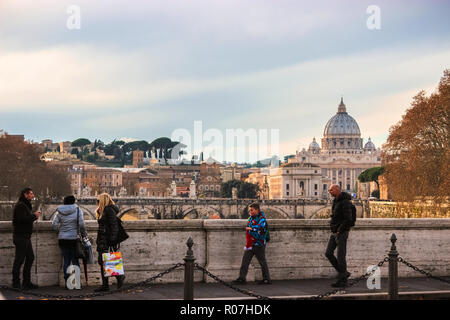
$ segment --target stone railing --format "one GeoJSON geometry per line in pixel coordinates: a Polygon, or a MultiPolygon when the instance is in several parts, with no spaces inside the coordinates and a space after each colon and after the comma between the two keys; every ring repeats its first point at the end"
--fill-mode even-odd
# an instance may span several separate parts
{"type": "Polygon", "coordinates": [[[403,203],[383,201],[369,201],[369,214],[370,218],[450,218],[449,203],[435,204],[425,201],[410,203],[403,203]]]}
{"type": "MultiPolygon", "coordinates": [[[[246,220],[197,220],[163,220],[127,221],[123,224],[131,237],[120,246],[124,256],[126,282],[142,281],[183,261],[186,251],[186,241],[190,236],[194,241],[193,252],[197,263],[224,280],[233,280],[238,276],[245,240],[245,232],[246,220]]],[[[412,263],[438,276],[448,276],[450,272],[450,219],[359,219],[350,234],[347,249],[348,270],[355,276],[364,274],[369,266],[377,263],[387,255],[390,247],[390,237],[393,232],[398,236],[397,247],[402,256],[412,263]]],[[[330,234],[327,220],[320,219],[302,220],[269,220],[271,238],[266,253],[271,276],[273,280],[293,279],[332,278],[336,273],[324,255],[330,234]]],[[[41,221],[36,223],[32,241],[36,258],[32,270],[32,280],[40,285],[54,285],[63,283],[62,260],[56,234],[51,228],[51,222],[41,221]]],[[[14,246],[12,242],[12,227],[10,222],[0,222],[0,284],[11,284],[11,271],[14,258],[14,246]]],[[[100,280],[99,265],[88,265],[89,285],[98,284],[100,280]]],[[[183,282],[183,270],[179,269],[157,280],[164,282],[183,282]]],[[[255,257],[250,268],[247,281],[257,280],[261,278],[259,265],[255,257]]],[[[95,240],[97,225],[96,221],[87,221],[87,229],[90,237],[94,239],[93,244],[95,252],[95,240]]],[[[412,269],[399,267],[399,277],[418,276],[412,269]]],[[[195,281],[212,281],[200,271],[195,270],[195,281]]],[[[381,270],[383,277],[387,275],[387,269],[384,265],[381,270]]],[[[82,284],[85,285],[84,272],[82,267],[82,284]]]]}

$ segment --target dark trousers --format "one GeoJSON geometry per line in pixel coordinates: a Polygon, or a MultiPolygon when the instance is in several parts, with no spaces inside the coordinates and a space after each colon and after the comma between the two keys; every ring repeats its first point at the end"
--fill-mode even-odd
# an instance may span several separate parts
{"type": "Polygon", "coordinates": [[[32,266],[34,259],[34,254],[32,246],[31,238],[18,236],[14,236],[13,240],[15,247],[15,256],[12,273],[13,279],[13,283],[17,284],[20,283],[20,269],[24,263],[23,272],[23,283],[31,283],[31,272],[32,266]]]}
{"type": "Polygon", "coordinates": [[[68,240],[60,239],[59,242],[59,246],[61,250],[63,257],[63,263],[64,279],[67,280],[69,276],[67,272],[67,268],[68,268],[70,264],[75,265],[79,267],[79,261],[75,256],[76,244],[76,240],[68,240]]]}
{"type": "Polygon", "coordinates": [[[244,279],[246,279],[247,274],[250,263],[254,255],[255,255],[261,267],[263,279],[265,279],[270,280],[270,276],[268,267],[267,262],[265,256],[265,246],[252,246],[254,247],[250,250],[245,250],[244,253],[242,260],[240,271],[239,278],[244,279]]]}
{"type": "Polygon", "coordinates": [[[349,232],[345,231],[338,235],[332,234],[330,237],[325,254],[328,259],[332,265],[339,273],[339,278],[343,278],[347,272],[346,253],[346,248],[349,232]],[[334,255],[334,252],[337,247],[337,259],[334,255]]]}

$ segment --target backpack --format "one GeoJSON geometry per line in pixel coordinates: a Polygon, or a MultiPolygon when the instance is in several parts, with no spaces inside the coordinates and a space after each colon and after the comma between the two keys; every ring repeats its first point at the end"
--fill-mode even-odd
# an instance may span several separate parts
{"type": "Polygon", "coordinates": [[[351,202],[350,201],[351,206],[352,216],[352,222],[350,226],[352,227],[355,226],[356,218],[356,209],[355,205],[351,202]]]}
{"type": "Polygon", "coordinates": [[[269,227],[266,219],[266,242],[269,242],[270,240],[270,236],[269,227]]]}

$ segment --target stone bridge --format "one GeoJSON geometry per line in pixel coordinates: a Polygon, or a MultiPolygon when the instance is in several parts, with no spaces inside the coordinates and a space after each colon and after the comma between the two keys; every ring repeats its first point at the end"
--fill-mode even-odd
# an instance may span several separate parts
{"type": "MultiPolygon", "coordinates": [[[[248,217],[248,205],[255,201],[254,199],[223,199],[219,198],[199,199],[175,198],[113,198],[120,210],[119,216],[124,220],[167,219],[236,219],[248,217]]],[[[267,217],[273,219],[299,219],[328,218],[330,214],[331,202],[324,200],[307,200],[299,199],[297,200],[262,200],[258,201],[267,217]]],[[[77,200],[78,205],[83,211],[85,220],[95,220],[95,211],[97,207],[96,198],[92,197],[90,198],[81,198],[77,200]]],[[[59,201],[50,201],[40,206],[43,213],[43,220],[52,220],[57,208],[62,203],[59,201]]],[[[361,201],[354,201],[357,211],[358,217],[363,217],[366,204],[361,201]]],[[[11,211],[13,204],[12,202],[1,202],[0,206],[3,206],[3,211],[7,210],[11,211]]]]}

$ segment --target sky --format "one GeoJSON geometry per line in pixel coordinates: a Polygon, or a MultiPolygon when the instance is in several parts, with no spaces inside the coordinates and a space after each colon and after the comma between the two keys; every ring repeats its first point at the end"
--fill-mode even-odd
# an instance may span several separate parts
{"type": "MultiPolygon", "coordinates": [[[[282,157],[308,147],[314,136],[320,144],[326,122],[336,113],[342,96],[348,112],[358,123],[365,144],[369,136],[378,148],[387,140],[390,127],[399,121],[418,92],[423,89],[429,94],[435,90],[445,69],[450,67],[450,1],[405,1],[353,0],[333,1],[195,0],[137,1],[99,0],[95,1],[61,0],[48,1],[0,0],[0,128],[11,134],[24,134],[26,139],[35,140],[72,141],[80,137],[107,142],[122,138],[152,141],[161,136],[170,137],[177,130],[184,129],[190,132],[192,140],[198,138],[194,132],[195,121],[201,121],[203,133],[209,129],[226,137],[226,130],[278,130],[277,155],[282,157]],[[367,10],[374,4],[379,11],[367,10]],[[70,10],[74,4],[80,11],[70,10]]],[[[208,149],[208,140],[201,135],[200,150],[208,149]]]]}

